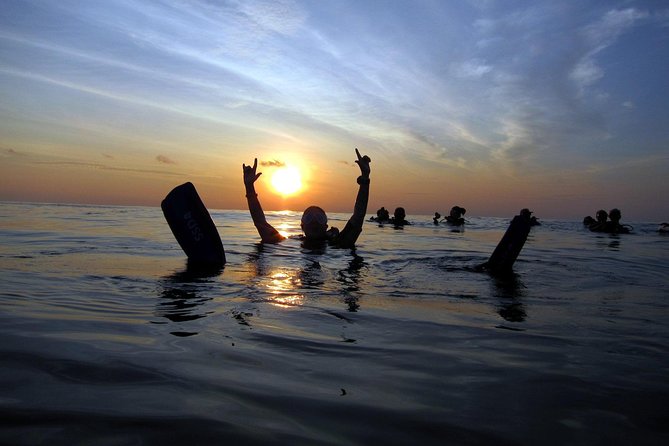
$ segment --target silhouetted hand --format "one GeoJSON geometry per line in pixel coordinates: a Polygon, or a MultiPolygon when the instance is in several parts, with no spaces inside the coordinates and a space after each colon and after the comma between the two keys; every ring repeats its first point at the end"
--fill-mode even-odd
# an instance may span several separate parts
{"type": "Polygon", "coordinates": [[[370,173],[370,168],[369,164],[371,163],[371,159],[366,155],[362,156],[361,155],[357,148],[355,150],[358,159],[355,161],[359,166],[363,177],[369,177],[370,173]]]}
{"type": "Polygon", "coordinates": [[[259,177],[262,173],[260,172],[256,173],[257,165],[257,158],[255,157],[253,166],[247,166],[243,163],[243,178],[245,186],[249,187],[253,185],[253,184],[259,177]]]}

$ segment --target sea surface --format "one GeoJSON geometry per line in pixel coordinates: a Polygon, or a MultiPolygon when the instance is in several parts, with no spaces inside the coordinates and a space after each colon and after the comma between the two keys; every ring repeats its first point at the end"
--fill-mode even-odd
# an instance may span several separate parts
{"type": "MultiPolygon", "coordinates": [[[[261,245],[247,211],[210,210],[226,249],[227,263],[220,271],[191,272],[159,208],[0,203],[0,445],[163,445],[167,444],[368,445],[669,445],[669,236],[656,233],[657,223],[632,222],[632,235],[592,234],[577,221],[544,220],[533,228],[510,278],[497,278],[473,269],[490,255],[512,218],[469,217],[463,232],[432,224],[431,216],[407,216],[414,224],[400,229],[366,222],[355,251],[333,248],[311,251],[292,238],[277,245],[261,245]]],[[[299,212],[267,212],[268,220],[287,235],[299,233],[299,212]]],[[[332,213],[330,224],[342,228],[349,215],[332,213]]]]}

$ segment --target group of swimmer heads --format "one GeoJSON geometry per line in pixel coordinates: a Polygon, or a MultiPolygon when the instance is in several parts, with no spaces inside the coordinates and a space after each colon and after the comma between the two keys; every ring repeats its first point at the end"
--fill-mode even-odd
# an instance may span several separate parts
{"type": "Polygon", "coordinates": [[[406,225],[412,224],[406,220],[406,210],[402,207],[397,207],[394,212],[391,218],[388,211],[385,207],[381,207],[377,212],[376,217],[371,217],[370,221],[378,222],[380,224],[388,223],[400,227],[406,225]]]}
{"type": "Polygon", "coordinates": [[[592,232],[620,233],[630,233],[630,226],[620,224],[621,214],[620,209],[614,208],[607,213],[605,210],[600,210],[596,212],[596,219],[590,216],[586,216],[583,221],[583,224],[589,228],[592,232]]]}
{"type": "MultiPolygon", "coordinates": [[[[399,226],[410,225],[411,223],[405,220],[406,214],[405,209],[401,207],[396,208],[393,217],[390,217],[388,211],[383,207],[377,211],[376,217],[371,217],[370,221],[378,222],[380,224],[387,223],[399,226]]],[[[451,226],[463,226],[466,221],[464,217],[466,209],[460,206],[453,206],[450,211],[448,216],[442,218],[440,212],[435,212],[433,219],[433,224],[438,225],[443,222],[451,226]]],[[[531,215],[532,213],[529,209],[525,208],[520,211],[521,216],[529,220],[530,226],[541,225],[536,217],[531,215]]]]}

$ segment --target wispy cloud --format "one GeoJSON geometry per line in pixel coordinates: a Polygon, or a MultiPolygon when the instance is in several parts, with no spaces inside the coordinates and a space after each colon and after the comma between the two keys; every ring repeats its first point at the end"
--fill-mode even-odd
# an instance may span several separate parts
{"type": "Polygon", "coordinates": [[[3,148],[1,152],[8,156],[18,157],[22,157],[27,156],[25,153],[19,152],[12,148],[3,148]]]}
{"type": "Polygon", "coordinates": [[[156,155],[156,160],[161,163],[166,164],[176,164],[176,162],[164,155],[158,155],[157,157],[156,155]]]}
{"type": "Polygon", "coordinates": [[[122,172],[148,174],[176,176],[180,177],[184,175],[181,173],[159,170],[132,168],[110,166],[103,164],[97,163],[70,161],[37,161],[33,164],[65,167],[70,167],[90,169],[96,169],[109,171],[122,172]]]}
{"type": "Polygon", "coordinates": [[[585,48],[585,53],[574,67],[570,75],[573,80],[582,88],[588,87],[596,82],[604,76],[604,71],[597,63],[596,56],[601,52],[611,45],[625,32],[631,29],[639,22],[649,17],[649,13],[639,11],[633,8],[622,10],[613,10],[609,11],[598,21],[585,27],[581,32],[584,40],[585,48]]]}
{"type": "Polygon", "coordinates": [[[453,72],[456,77],[467,78],[480,78],[484,75],[492,71],[492,66],[485,64],[485,62],[479,59],[474,59],[453,65],[453,72]]]}
{"type": "Polygon", "coordinates": [[[246,15],[250,21],[258,25],[260,29],[266,32],[275,32],[281,34],[292,34],[302,25],[306,17],[304,9],[296,2],[292,0],[257,0],[255,1],[246,1],[239,3],[240,11],[246,15]]]}
{"type": "Polygon", "coordinates": [[[281,167],[285,166],[285,162],[275,159],[273,160],[266,161],[262,161],[261,160],[260,165],[266,167],[281,167]]]}

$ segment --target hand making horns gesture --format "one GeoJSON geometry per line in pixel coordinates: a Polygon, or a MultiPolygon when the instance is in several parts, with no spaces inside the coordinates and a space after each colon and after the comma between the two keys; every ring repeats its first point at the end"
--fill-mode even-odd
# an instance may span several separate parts
{"type": "Polygon", "coordinates": [[[371,159],[366,155],[362,156],[357,148],[355,148],[355,151],[358,159],[354,162],[359,165],[361,172],[361,173],[364,177],[368,177],[370,173],[370,168],[369,164],[371,163],[371,159]]]}
{"type": "Polygon", "coordinates": [[[262,173],[260,172],[256,173],[257,165],[257,158],[255,158],[253,166],[247,166],[243,163],[243,178],[245,186],[251,186],[259,177],[262,173]]]}

